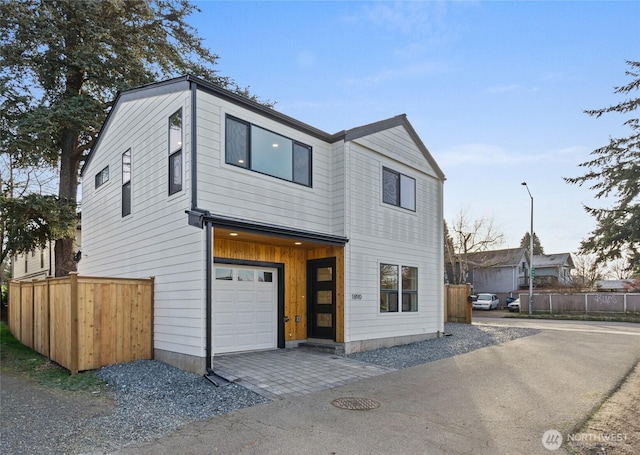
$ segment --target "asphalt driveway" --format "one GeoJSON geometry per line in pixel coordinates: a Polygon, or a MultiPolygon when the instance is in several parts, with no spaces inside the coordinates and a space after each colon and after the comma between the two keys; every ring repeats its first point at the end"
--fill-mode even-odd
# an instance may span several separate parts
{"type": "Polygon", "coordinates": [[[450,358],[393,372],[306,396],[264,404],[193,424],[158,440],[125,448],[117,454],[393,454],[536,454],[567,453],[563,447],[551,453],[542,443],[542,436],[548,430],[554,430],[565,436],[571,434],[616,387],[640,360],[640,327],[632,326],[621,329],[574,324],[565,328],[555,325],[535,335],[450,358]],[[339,398],[363,398],[380,406],[370,410],[349,410],[333,406],[332,401],[339,398]]]}

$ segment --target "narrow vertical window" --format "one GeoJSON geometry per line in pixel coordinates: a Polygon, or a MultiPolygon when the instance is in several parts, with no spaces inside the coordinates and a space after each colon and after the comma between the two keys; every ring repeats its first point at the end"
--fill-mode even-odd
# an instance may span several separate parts
{"type": "Polygon", "coordinates": [[[390,264],[380,264],[380,312],[398,312],[398,266],[390,264]]]}
{"type": "Polygon", "coordinates": [[[182,166],[182,143],[183,139],[182,130],[182,110],[180,109],[169,118],[169,160],[168,165],[169,187],[169,195],[173,194],[182,190],[182,181],[183,177],[182,166]]]}
{"type": "Polygon", "coordinates": [[[387,168],[383,168],[383,201],[386,203],[398,206],[399,204],[399,174],[387,168]]]}
{"type": "Polygon", "coordinates": [[[410,210],[415,211],[415,190],[416,192],[415,183],[416,185],[415,179],[401,174],[400,177],[400,207],[410,210]]]}
{"type": "Polygon", "coordinates": [[[225,139],[226,137],[226,163],[245,168],[249,168],[249,125],[246,123],[239,120],[227,117],[225,139]]]}
{"type": "Polygon", "coordinates": [[[130,149],[122,154],[122,217],[129,215],[131,212],[131,151],[130,149]]]}
{"type": "Polygon", "coordinates": [[[417,295],[418,287],[417,283],[418,279],[418,269],[414,267],[402,266],[402,312],[413,312],[418,310],[418,302],[417,295]]]}
{"type": "Polygon", "coordinates": [[[293,182],[307,186],[311,186],[311,147],[298,143],[293,143],[293,182]]]}

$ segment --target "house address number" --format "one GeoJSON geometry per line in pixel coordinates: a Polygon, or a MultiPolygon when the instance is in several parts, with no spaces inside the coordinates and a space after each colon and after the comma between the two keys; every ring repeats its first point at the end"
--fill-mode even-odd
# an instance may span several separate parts
{"type": "Polygon", "coordinates": [[[352,296],[352,300],[362,300],[362,294],[358,293],[353,293],[352,296]]]}

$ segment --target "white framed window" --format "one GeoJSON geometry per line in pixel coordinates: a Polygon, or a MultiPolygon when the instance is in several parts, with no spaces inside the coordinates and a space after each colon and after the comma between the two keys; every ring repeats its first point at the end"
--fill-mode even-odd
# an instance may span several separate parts
{"type": "Polygon", "coordinates": [[[182,145],[183,141],[182,114],[182,109],[180,109],[169,117],[169,144],[168,151],[169,155],[168,162],[168,192],[170,196],[182,190],[183,184],[183,172],[182,145]]]}
{"type": "Polygon", "coordinates": [[[414,267],[397,264],[380,263],[380,305],[379,309],[380,313],[418,312],[418,268],[414,267]]]}
{"type": "Polygon", "coordinates": [[[383,202],[389,204],[409,210],[416,211],[416,180],[413,178],[383,166],[383,186],[383,202]]]}

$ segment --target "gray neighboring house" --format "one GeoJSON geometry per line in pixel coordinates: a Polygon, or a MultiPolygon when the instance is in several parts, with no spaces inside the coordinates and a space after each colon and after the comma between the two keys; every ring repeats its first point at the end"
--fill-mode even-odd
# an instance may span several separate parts
{"type": "Polygon", "coordinates": [[[534,270],[535,274],[534,281],[534,286],[543,288],[552,286],[569,286],[571,283],[571,270],[575,267],[570,253],[557,253],[559,254],[541,255],[534,255],[534,270]]]}
{"type": "MultiPolygon", "coordinates": [[[[470,254],[468,258],[469,276],[468,280],[472,285],[475,293],[486,292],[502,294],[528,288],[529,284],[528,252],[527,248],[506,249],[489,251],[470,254]]],[[[534,288],[542,288],[569,285],[574,264],[570,253],[558,253],[560,254],[534,255],[534,288]]],[[[503,295],[501,295],[501,302],[504,302],[503,295]]]]}
{"type": "Polygon", "coordinates": [[[489,292],[498,294],[503,293],[508,293],[517,290],[522,280],[528,276],[528,254],[526,248],[513,248],[473,253],[468,255],[468,282],[472,284],[475,293],[485,292],[489,292]]]}

